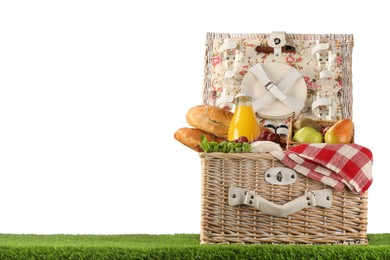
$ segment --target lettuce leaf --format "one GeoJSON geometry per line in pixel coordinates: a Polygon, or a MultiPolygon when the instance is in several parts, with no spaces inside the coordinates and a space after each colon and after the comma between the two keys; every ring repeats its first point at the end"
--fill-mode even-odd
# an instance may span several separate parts
{"type": "Polygon", "coordinates": [[[205,153],[212,152],[233,153],[244,153],[251,152],[252,148],[250,144],[246,142],[242,143],[231,142],[225,141],[220,143],[213,141],[208,141],[205,135],[201,135],[201,141],[199,145],[203,150],[205,153]]]}

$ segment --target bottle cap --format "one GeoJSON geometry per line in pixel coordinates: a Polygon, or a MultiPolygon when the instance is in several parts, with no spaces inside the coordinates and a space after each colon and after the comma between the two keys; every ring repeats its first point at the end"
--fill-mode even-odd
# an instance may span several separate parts
{"type": "Polygon", "coordinates": [[[252,99],[252,96],[247,93],[243,92],[239,93],[235,96],[235,98],[244,97],[248,97],[252,99]]]}

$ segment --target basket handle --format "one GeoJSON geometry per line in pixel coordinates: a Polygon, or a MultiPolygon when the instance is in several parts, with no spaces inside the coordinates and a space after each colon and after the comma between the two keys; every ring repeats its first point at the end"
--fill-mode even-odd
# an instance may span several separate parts
{"type": "Polygon", "coordinates": [[[286,217],[291,214],[295,213],[303,209],[313,206],[319,206],[329,208],[332,206],[332,193],[331,189],[314,190],[310,191],[306,191],[304,195],[293,200],[283,205],[279,205],[265,199],[260,196],[253,191],[251,191],[248,189],[240,188],[232,185],[229,189],[228,198],[228,203],[230,206],[245,205],[251,206],[257,209],[266,214],[278,217],[286,217]]]}

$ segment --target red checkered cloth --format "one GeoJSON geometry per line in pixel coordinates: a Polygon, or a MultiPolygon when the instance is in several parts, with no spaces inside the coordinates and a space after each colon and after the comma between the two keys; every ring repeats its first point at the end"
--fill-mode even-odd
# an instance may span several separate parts
{"type": "Polygon", "coordinates": [[[346,186],[352,191],[362,194],[369,188],[372,182],[372,169],[373,157],[370,150],[362,146],[355,144],[333,144],[319,143],[317,144],[304,144],[296,146],[286,151],[273,151],[272,154],[290,168],[314,180],[319,181],[334,188],[338,191],[342,191],[346,186]]]}

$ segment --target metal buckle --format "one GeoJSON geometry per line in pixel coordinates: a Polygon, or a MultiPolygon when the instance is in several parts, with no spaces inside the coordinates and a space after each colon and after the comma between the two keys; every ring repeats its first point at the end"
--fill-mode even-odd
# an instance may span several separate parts
{"type": "Polygon", "coordinates": [[[280,90],[274,83],[270,81],[265,86],[266,90],[272,93],[273,95],[274,96],[281,101],[283,101],[287,98],[285,94],[281,91],[280,90]]]}
{"type": "Polygon", "coordinates": [[[275,87],[275,84],[274,83],[270,81],[271,82],[268,82],[265,86],[265,87],[269,92],[271,88],[275,87]]]}

